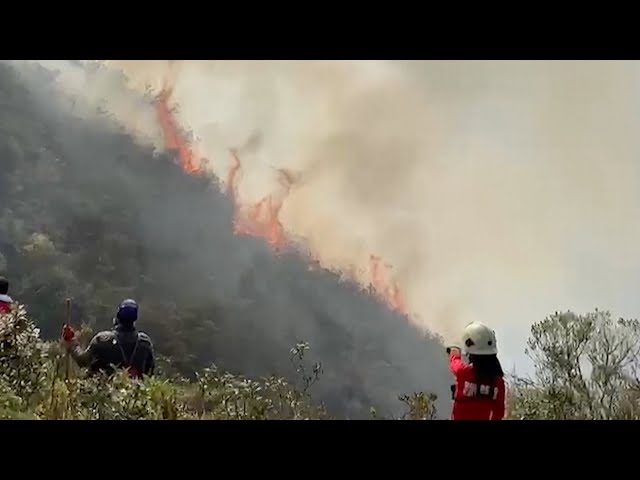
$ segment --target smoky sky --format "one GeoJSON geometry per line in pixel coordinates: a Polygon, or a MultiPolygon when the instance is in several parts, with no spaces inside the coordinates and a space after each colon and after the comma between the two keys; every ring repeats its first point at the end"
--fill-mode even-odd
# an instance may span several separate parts
{"type": "MultiPolygon", "coordinates": [[[[365,268],[369,254],[379,254],[389,262],[418,324],[427,326],[455,341],[464,323],[478,319],[495,327],[508,362],[521,361],[529,326],[557,310],[610,309],[615,315],[636,316],[640,308],[634,288],[639,279],[640,232],[635,221],[640,207],[638,144],[640,100],[637,88],[640,70],[638,62],[600,61],[231,61],[106,62],[128,74],[133,89],[158,88],[168,77],[173,85],[178,118],[197,138],[204,155],[212,157],[214,170],[224,177],[229,161],[224,149],[242,143],[257,130],[263,139],[258,149],[244,156],[245,175],[240,190],[248,202],[277,189],[273,167],[290,169],[300,177],[281,210],[284,225],[301,238],[325,264],[341,268],[365,268]]],[[[119,118],[127,120],[131,113],[123,111],[119,118]]],[[[120,94],[110,94],[116,105],[120,94]]]]}

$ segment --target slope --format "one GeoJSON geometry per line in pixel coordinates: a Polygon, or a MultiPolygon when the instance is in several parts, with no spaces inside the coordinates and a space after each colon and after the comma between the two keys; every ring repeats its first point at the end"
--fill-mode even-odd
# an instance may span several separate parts
{"type": "Polygon", "coordinates": [[[439,411],[446,411],[449,378],[440,340],[434,336],[423,334],[357,285],[342,281],[337,273],[309,269],[310,261],[302,251],[274,255],[260,239],[233,235],[231,205],[214,178],[186,176],[168,152],[156,152],[140,144],[99,110],[90,121],[73,114],[81,101],[52,94],[52,73],[33,65],[28,79],[6,64],[0,67],[0,266],[13,281],[12,293],[25,304],[47,338],[57,335],[62,318],[62,301],[67,294],[74,298],[74,323],[84,322],[96,329],[109,328],[115,304],[125,297],[135,297],[142,305],[141,327],[154,338],[159,352],[170,358],[177,369],[186,374],[213,361],[221,368],[251,376],[278,374],[294,376],[287,350],[298,341],[308,341],[325,374],[314,388],[315,397],[326,403],[330,413],[353,418],[365,418],[371,405],[390,415],[398,410],[398,394],[426,389],[440,395],[439,411]]]}

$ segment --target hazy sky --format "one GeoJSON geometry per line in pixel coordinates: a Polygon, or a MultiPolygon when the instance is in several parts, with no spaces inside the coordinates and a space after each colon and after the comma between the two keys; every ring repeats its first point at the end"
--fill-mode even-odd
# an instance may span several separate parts
{"type": "Polygon", "coordinates": [[[447,159],[441,192],[443,196],[464,192],[455,200],[445,201],[440,225],[449,225],[438,251],[455,253],[450,242],[459,243],[459,257],[450,264],[479,319],[496,326],[505,363],[523,363],[522,353],[529,325],[555,310],[574,309],[581,313],[595,308],[610,309],[614,315],[636,316],[640,309],[635,287],[639,281],[640,235],[636,220],[640,205],[638,146],[639,109],[638,62],[502,62],[433,62],[410,65],[424,81],[435,110],[446,113],[441,117],[447,133],[440,156],[447,159]],[[466,240],[455,240],[455,234],[468,235],[466,240]]]}

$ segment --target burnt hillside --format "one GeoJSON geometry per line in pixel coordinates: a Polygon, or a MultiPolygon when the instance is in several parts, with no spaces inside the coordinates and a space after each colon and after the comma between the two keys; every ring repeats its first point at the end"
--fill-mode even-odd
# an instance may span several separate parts
{"type": "Polygon", "coordinates": [[[95,329],[109,328],[116,304],[125,297],[134,297],[142,304],[140,327],[152,336],[160,353],[171,358],[177,368],[186,373],[213,362],[222,368],[246,375],[293,374],[287,350],[299,340],[310,342],[312,359],[321,361],[325,372],[312,391],[336,416],[366,417],[371,406],[389,414],[399,409],[398,394],[427,390],[439,394],[441,413],[448,404],[447,394],[450,381],[442,344],[434,337],[422,335],[403,318],[353,284],[342,282],[336,274],[325,271],[309,271],[306,256],[295,251],[275,256],[261,240],[232,234],[232,206],[213,178],[186,176],[170,154],[151,151],[118,127],[107,114],[97,111],[91,120],[74,114],[70,99],[52,95],[52,72],[32,66],[28,82],[11,66],[0,63],[0,271],[12,280],[12,295],[26,305],[46,337],[56,337],[63,319],[63,299],[68,295],[74,298],[74,323],[88,323],[95,329]]]}

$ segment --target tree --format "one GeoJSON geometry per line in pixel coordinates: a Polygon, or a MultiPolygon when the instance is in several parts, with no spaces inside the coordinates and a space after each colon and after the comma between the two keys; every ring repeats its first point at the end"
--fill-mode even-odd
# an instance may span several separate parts
{"type": "Polygon", "coordinates": [[[640,324],[639,320],[612,319],[610,312],[597,311],[580,316],[572,312],[557,313],[532,326],[526,354],[534,361],[535,374],[533,379],[513,376],[510,390],[509,417],[516,419],[640,419],[640,380],[638,375],[640,366],[640,324]]]}

